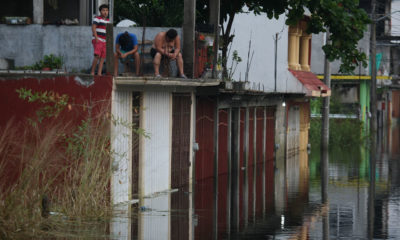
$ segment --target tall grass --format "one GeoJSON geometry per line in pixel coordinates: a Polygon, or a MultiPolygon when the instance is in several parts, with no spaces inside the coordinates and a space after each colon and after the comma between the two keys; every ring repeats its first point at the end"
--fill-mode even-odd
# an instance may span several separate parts
{"type": "MultiPolygon", "coordinates": [[[[77,127],[71,123],[67,123],[59,117],[45,123],[17,125],[11,121],[8,125],[0,129],[0,239],[28,238],[41,236],[56,237],[61,229],[70,228],[72,224],[76,226],[83,225],[88,222],[107,219],[111,215],[110,196],[110,165],[109,132],[110,122],[106,110],[104,114],[86,119],[77,127]]],[[[104,234],[107,228],[102,225],[101,229],[104,234]]],[[[92,234],[102,234],[98,230],[92,234]]]]}
{"type": "MultiPolygon", "coordinates": [[[[329,134],[329,145],[331,148],[334,147],[351,148],[349,147],[358,146],[364,143],[366,139],[365,138],[362,133],[363,129],[363,124],[360,120],[356,119],[330,119],[329,134]]],[[[321,135],[321,118],[312,118],[310,124],[310,129],[309,134],[310,138],[310,142],[313,147],[317,147],[320,145],[321,135]]]]}

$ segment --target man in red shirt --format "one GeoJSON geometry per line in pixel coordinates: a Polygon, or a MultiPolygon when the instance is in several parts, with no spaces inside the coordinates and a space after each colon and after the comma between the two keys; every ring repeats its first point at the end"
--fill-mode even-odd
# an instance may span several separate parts
{"type": "Polygon", "coordinates": [[[110,22],[108,18],[109,8],[107,4],[102,4],[99,8],[100,16],[96,16],[93,20],[92,27],[92,31],[93,37],[92,42],[94,49],[94,58],[92,63],[91,72],[90,74],[93,75],[97,64],[98,64],[98,70],[97,75],[101,76],[103,67],[104,61],[106,57],[106,24],[110,22]]]}

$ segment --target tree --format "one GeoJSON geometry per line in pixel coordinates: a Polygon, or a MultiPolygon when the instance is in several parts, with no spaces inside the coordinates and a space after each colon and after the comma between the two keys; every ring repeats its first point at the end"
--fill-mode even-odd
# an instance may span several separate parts
{"type": "MultiPolygon", "coordinates": [[[[236,14],[243,12],[245,5],[248,10],[256,15],[265,13],[269,19],[278,18],[282,13],[287,15],[286,25],[294,25],[304,17],[305,9],[309,10],[311,14],[307,30],[308,33],[315,33],[324,32],[329,28],[331,44],[322,47],[330,62],[338,58],[342,63],[340,71],[344,73],[353,71],[359,62],[366,66],[366,55],[357,49],[357,43],[362,38],[367,25],[370,21],[365,11],[359,8],[359,4],[358,0],[278,0],[274,1],[260,0],[221,0],[220,24],[223,26],[222,31],[222,48],[223,68],[226,69],[226,63],[228,48],[235,35],[231,32],[233,22],[236,14]]],[[[147,26],[172,26],[170,24],[177,26],[182,24],[183,8],[183,0],[116,0],[116,14],[120,16],[127,16],[120,13],[129,10],[133,20],[139,23],[143,13],[135,13],[140,4],[147,3],[150,10],[147,16],[151,16],[152,23],[147,26]]],[[[203,23],[207,22],[209,0],[197,0],[197,23],[203,23]]]]}
{"type": "Polygon", "coordinates": [[[370,21],[365,11],[358,6],[358,0],[325,0],[321,1],[313,0],[286,0],[274,1],[252,0],[221,0],[221,6],[220,22],[223,27],[222,32],[223,43],[222,48],[223,64],[224,69],[226,69],[226,63],[228,47],[235,35],[231,33],[232,26],[235,15],[242,12],[245,6],[256,15],[266,12],[267,18],[279,18],[280,15],[286,13],[287,16],[286,25],[294,25],[304,17],[306,7],[311,14],[307,30],[308,33],[314,33],[325,32],[328,28],[331,34],[330,37],[331,43],[323,47],[324,52],[326,53],[330,61],[337,59],[341,60],[342,64],[340,68],[340,72],[347,73],[353,71],[359,62],[366,66],[366,54],[357,50],[357,43],[362,38],[367,26],[370,21]]]}
{"type": "Polygon", "coordinates": [[[135,21],[139,26],[160,27],[177,27],[182,25],[183,19],[183,0],[114,0],[115,7],[114,22],[118,22],[124,19],[129,19],[135,21]]]}

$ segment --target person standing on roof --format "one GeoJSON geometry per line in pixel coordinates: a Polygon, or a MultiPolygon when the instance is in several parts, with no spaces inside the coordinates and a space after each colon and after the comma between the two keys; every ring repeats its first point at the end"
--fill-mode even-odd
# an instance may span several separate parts
{"type": "Polygon", "coordinates": [[[90,74],[95,76],[95,69],[98,63],[98,68],[97,75],[101,76],[103,67],[104,61],[106,57],[106,24],[110,22],[108,17],[109,11],[109,7],[107,4],[103,4],[99,7],[100,15],[93,18],[92,29],[92,36],[93,34],[92,42],[94,50],[94,58],[93,60],[90,74]]]}
{"type": "Polygon", "coordinates": [[[155,75],[155,77],[161,77],[159,71],[160,64],[161,60],[166,58],[172,60],[176,60],[179,72],[179,78],[187,78],[184,73],[183,68],[183,60],[181,52],[180,39],[175,29],[170,29],[166,32],[161,32],[157,34],[154,40],[153,45],[151,51],[151,55],[153,59],[153,63],[155,75]]]}

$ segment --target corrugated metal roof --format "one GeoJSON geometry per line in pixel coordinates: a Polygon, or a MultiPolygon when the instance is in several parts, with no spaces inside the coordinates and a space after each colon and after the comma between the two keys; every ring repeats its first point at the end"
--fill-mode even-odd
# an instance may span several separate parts
{"type": "Polygon", "coordinates": [[[302,71],[289,69],[289,70],[293,75],[295,77],[302,83],[305,88],[306,88],[307,92],[306,96],[321,97],[330,96],[331,94],[331,89],[327,86],[321,81],[318,78],[314,73],[307,71],[302,71]]]}

